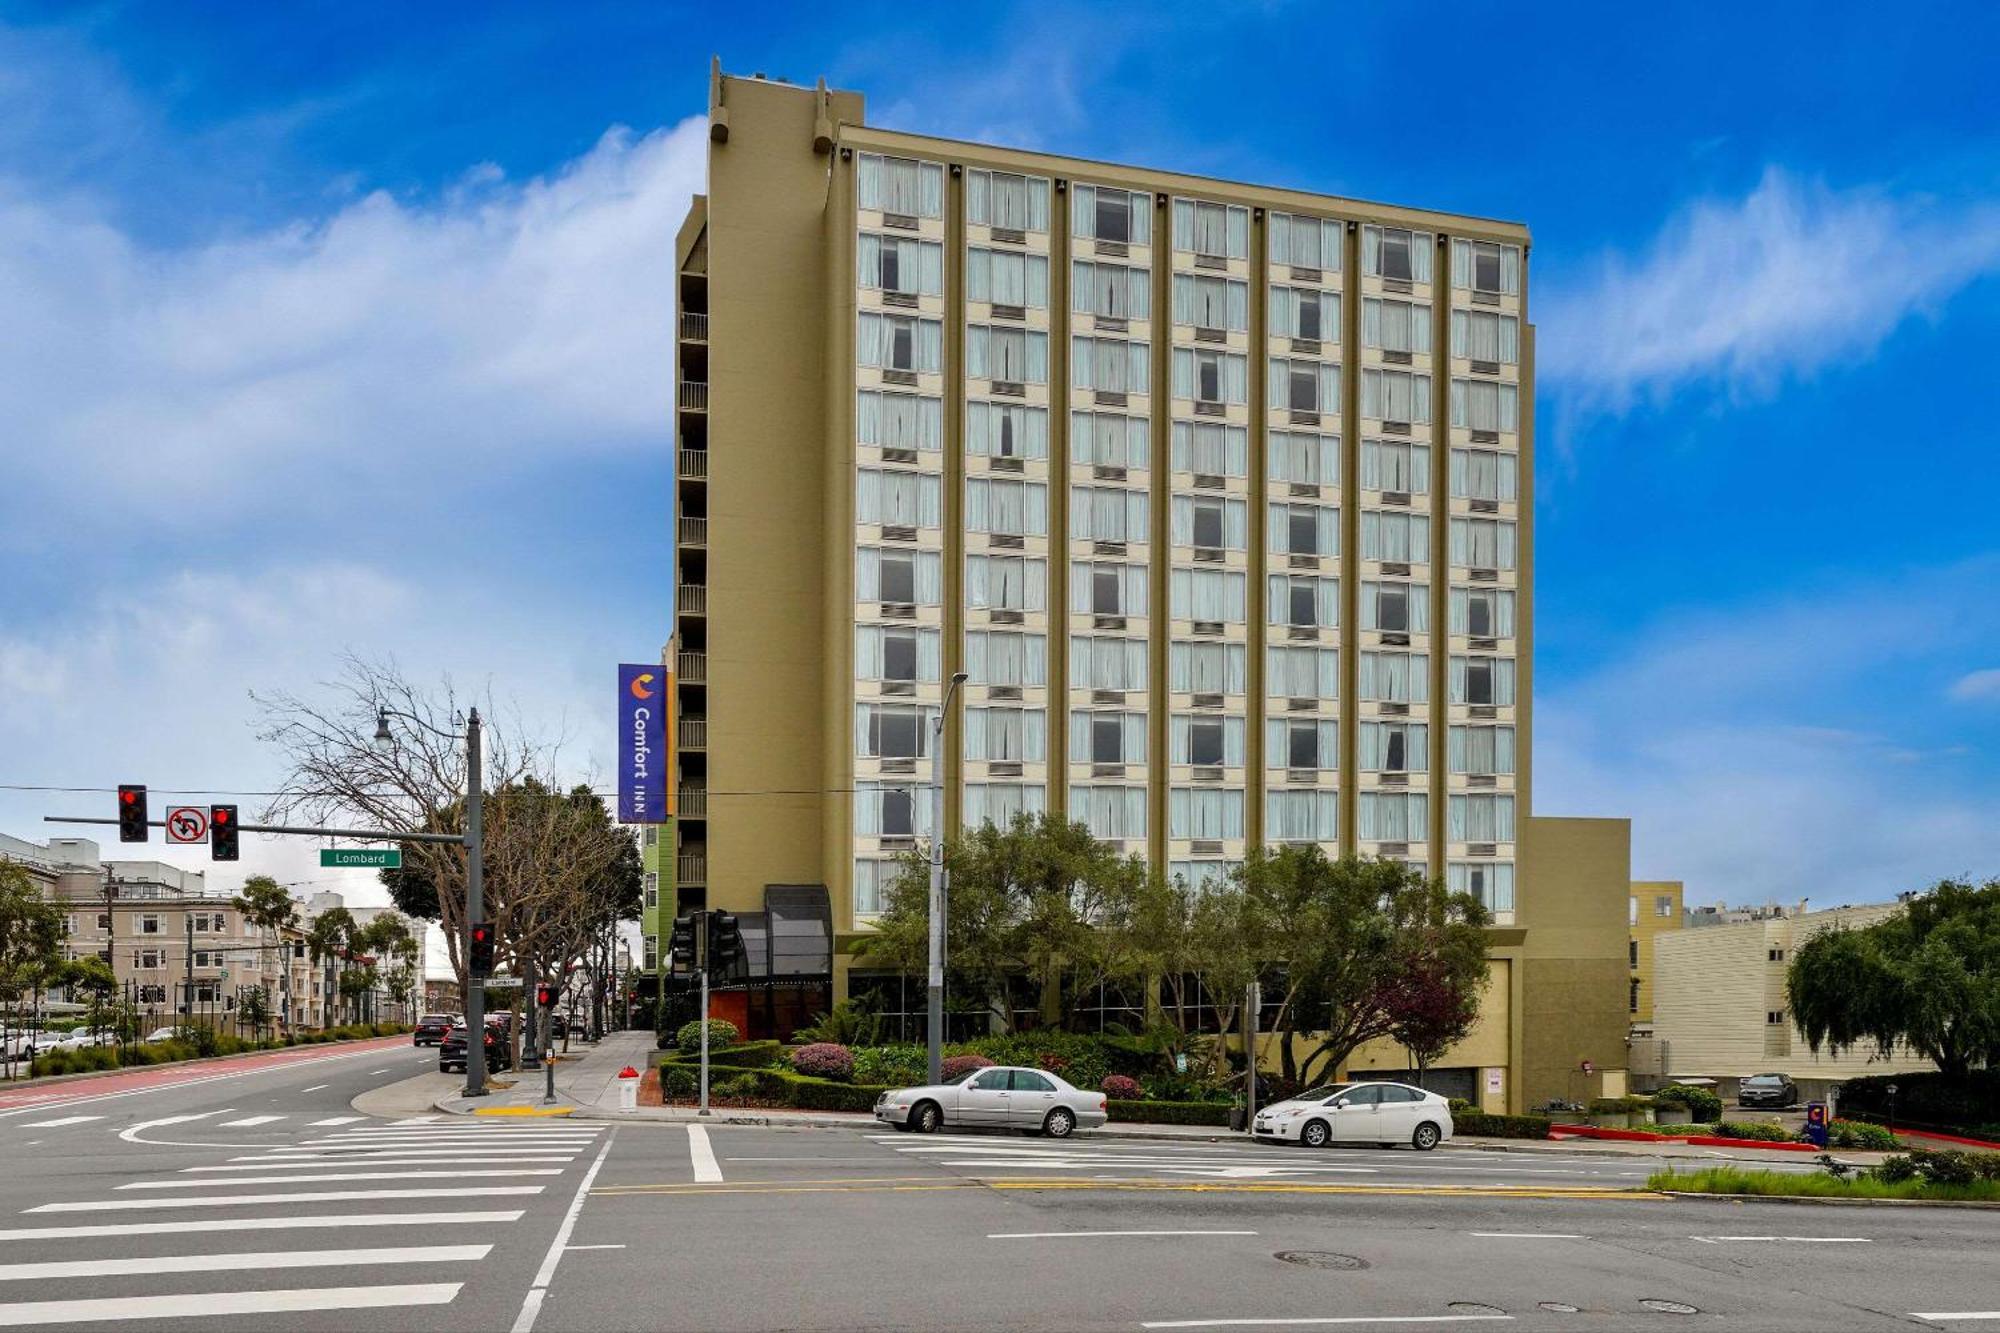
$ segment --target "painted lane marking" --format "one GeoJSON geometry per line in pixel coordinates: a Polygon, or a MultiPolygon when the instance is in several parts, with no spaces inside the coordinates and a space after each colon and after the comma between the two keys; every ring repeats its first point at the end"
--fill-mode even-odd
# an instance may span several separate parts
{"type": "Polygon", "coordinates": [[[1984,1311],[1980,1312],[1950,1312],[1914,1313],[1909,1317],[1938,1322],[1961,1321],[1981,1321],[2000,1320],[2000,1311],[1984,1311]]]}
{"type": "Polygon", "coordinates": [[[1688,1239],[1703,1243],[1713,1244],[1723,1242],[1773,1242],[1796,1243],[1872,1243],[1872,1238],[1848,1237],[1821,1237],[1762,1235],[1720,1235],[1716,1236],[1692,1236],[1688,1239]]]}
{"type": "Polygon", "coordinates": [[[1576,1233],[1532,1233],[1510,1232],[1475,1232],[1467,1233],[1473,1237],[1488,1238],[1551,1239],[1578,1240],[1587,1239],[1587,1236],[1576,1233]]]}
{"type": "Polygon", "coordinates": [[[324,1089],[331,1085],[322,1083],[302,1089],[302,1093],[309,1093],[324,1089]]]}
{"type": "Polygon", "coordinates": [[[622,1243],[614,1244],[587,1244],[583,1245],[571,1244],[564,1247],[565,1252],[596,1250],[622,1250],[628,1247],[622,1243]]]}
{"type": "Polygon", "coordinates": [[[232,1158],[230,1165],[183,1168],[187,1172],[231,1172],[264,1170],[288,1167],[321,1168],[346,1165],[369,1166],[425,1166],[455,1164],[474,1165],[565,1164],[577,1161],[575,1156],[481,1154],[476,1156],[426,1155],[422,1156],[376,1155],[330,1158],[280,1158],[258,1157],[232,1158]]]}
{"type": "Polygon", "coordinates": [[[252,1116],[222,1123],[221,1128],[239,1128],[252,1127],[275,1122],[287,1118],[283,1115],[268,1114],[252,1116]]]}
{"type": "Polygon", "coordinates": [[[615,1136],[608,1137],[597,1157],[584,1175],[561,1224],[526,1296],[510,1333],[531,1333],[562,1255],[567,1246],[592,1185],[612,1146],[615,1136]]]}
{"type": "Polygon", "coordinates": [[[534,1195],[544,1192],[544,1185],[453,1188],[433,1188],[331,1191],[278,1194],[201,1196],[189,1198],[70,1201],[46,1204],[25,1210],[26,1214],[121,1211],[187,1207],[223,1207],[285,1203],[317,1203],[396,1199],[439,1198],[534,1195]]]}
{"type": "Polygon", "coordinates": [[[986,1239],[994,1240],[1037,1239],[1067,1239],[1113,1237],[1164,1237],[1257,1236],[1258,1232],[1250,1230],[1102,1230],[1092,1231],[1018,1233],[989,1233],[986,1239]]]}
{"type": "Polygon", "coordinates": [[[154,1295],[20,1303],[0,1306],[0,1326],[43,1325],[98,1321],[124,1322],[151,1319],[217,1316],[449,1304],[456,1297],[462,1283],[227,1292],[180,1295],[154,1295]]]}
{"type": "Polygon", "coordinates": [[[368,1266],[394,1264],[446,1262],[474,1262],[484,1259],[494,1246],[478,1245],[179,1255],[146,1257],[124,1256],[107,1259],[0,1265],[0,1281],[129,1276],[143,1274],[189,1273],[329,1266],[368,1266]]]}
{"type": "Polygon", "coordinates": [[[386,1068],[373,1071],[369,1071],[369,1076],[372,1077],[390,1072],[392,1071],[386,1068]]]}
{"type": "Polygon", "coordinates": [[[22,1127],[28,1128],[53,1128],[101,1120],[105,1117],[99,1115],[78,1115],[37,1122],[30,1122],[22,1127]]]}
{"type": "Polygon", "coordinates": [[[698,1183],[720,1183],[724,1178],[709,1141],[706,1128],[700,1125],[690,1124],[687,1128],[694,1179],[698,1183]]]}
{"type": "Polygon", "coordinates": [[[328,1118],[312,1121],[309,1127],[320,1127],[335,1126],[360,1122],[366,1118],[361,1116],[336,1116],[328,1118]]]}
{"type": "Polygon", "coordinates": [[[0,1241],[15,1240],[26,1241],[203,1232],[368,1227],[398,1225],[502,1224],[517,1221],[524,1215],[524,1210],[498,1210],[494,1211],[391,1214],[347,1214],[255,1219],[235,1218],[205,1219],[193,1221],[78,1225],[0,1230],[0,1241]]]}
{"type": "Polygon", "coordinates": [[[1353,1325],[1382,1324],[1397,1325],[1500,1321],[1513,1321],[1513,1315],[1490,1315],[1398,1316],[1303,1317],[1281,1318],[1245,1318],[1143,1322],[1140,1327],[1148,1329],[1353,1325]]]}
{"type": "Polygon", "coordinates": [[[116,1186],[119,1191],[188,1188],[210,1188],[219,1184],[234,1186],[285,1183],[427,1178],[465,1179],[472,1178],[555,1176],[563,1174],[559,1168],[511,1170],[400,1170],[236,1177],[227,1181],[191,1180],[139,1181],[116,1186]]]}

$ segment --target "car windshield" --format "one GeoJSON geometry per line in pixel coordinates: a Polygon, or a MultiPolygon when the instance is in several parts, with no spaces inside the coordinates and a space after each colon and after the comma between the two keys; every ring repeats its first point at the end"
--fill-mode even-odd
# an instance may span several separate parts
{"type": "Polygon", "coordinates": [[[1783,1080],[1781,1075],[1758,1075],[1746,1080],[1746,1085],[1763,1086],[1779,1086],[1783,1080]]]}
{"type": "Polygon", "coordinates": [[[953,1074],[948,1073],[942,1076],[939,1081],[939,1086],[954,1086],[964,1082],[975,1074],[982,1072],[985,1067],[975,1067],[953,1074]]]}
{"type": "Polygon", "coordinates": [[[1299,1094],[1291,1100],[1317,1102],[1322,1102],[1354,1085],[1350,1083],[1335,1083],[1315,1087],[1299,1094]]]}

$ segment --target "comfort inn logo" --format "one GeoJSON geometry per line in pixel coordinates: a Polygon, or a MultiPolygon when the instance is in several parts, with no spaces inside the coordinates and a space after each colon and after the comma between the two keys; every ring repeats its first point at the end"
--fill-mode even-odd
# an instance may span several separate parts
{"type": "Polygon", "coordinates": [[[653,673],[643,673],[633,678],[629,686],[630,692],[635,699],[644,700],[651,699],[657,691],[652,687],[656,677],[653,673]]]}

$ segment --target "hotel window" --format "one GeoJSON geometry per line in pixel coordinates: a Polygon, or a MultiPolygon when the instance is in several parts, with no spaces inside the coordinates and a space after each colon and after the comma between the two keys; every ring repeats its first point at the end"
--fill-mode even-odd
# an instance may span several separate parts
{"type": "Polygon", "coordinates": [[[1240,624],[1246,622],[1246,593],[1247,575],[1238,571],[1176,568],[1169,571],[1170,615],[1177,619],[1240,624]]]}
{"type": "Polygon", "coordinates": [[[970,531],[1027,537],[1047,535],[1047,486],[1040,483],[974,477],[966,482],[966,526],[970,531]]]}
{"type": "Polygon", "coordinates": [[[1358,838],[1368,841],[1407,842],[1423,840],[1427,836],[1428,798],[1424,793],[1365,791],[1358,793],[1358,838]]]}
{"type": "Polygon", "coordinates": [[[967,454],[1000,458],[1046,459],[1048,453],[1048,414],[1045,408],[970,401],[966,406],[965,431],[967,454]]]}
{"type": "Polygon", "coordinates": [[[856,706],[856,730],[857,752],[860,757],[885,758],[923,758],[929,754],[929,739],[937,710],[908,705],[861,703],[856,706]]]}
{"type": "Polygon", "coordinates": [[[1339,553],[1339,509],[1335,506],[1304,504],[1270,503],[1268,516],[1271,550],[1275,552],[1309,556],[1334,557],[1339,553]]]}
{"type": "Polygon", "coordinates": [[[939,631],[912,627],[867,625],[856,625],[856,679],[864,680],[935,683],[941,679],[939,631]]]}
{"type": "Polygon", "coordinates": [[[1143,689],[1147,683],[1147,642],[1143,639],[1118,637],[1072,636],[1070,644],[1070,684],[1072,688],[1128,691],[1143,689]]]}
{"type": "Polygon", "coordinates": [[[1267,720],[1266,763],[1268,767],[1307,770],[1333,770],[1339,768],[1338,737],[1338,722],[1331,720],[1274,719],[1267,720]]]}
{"type": "Polygon", "coordinates": [[[1206,349],[1175,348],[1172,352],[1172,393],[1174,397],[1208,403],[1243,404],[1247,402],[1247,359],[1241,355],[1206,349]]]}
{"type": "Polygon", "coordinates": [[[1006,382],[1046,384],[1048,379],[1048,335],[1044,332],[975,324],[968,326],[966,341],[967,374],[973,377],[1006,382]]]}
{"type": "Polygon", "coordinates": [[[1176,273],[1173,278],[1173,322],[1178,325],[1217,330],[1247,331],[1247,283],[1216,277],[1176,273]]]}
{"type": "Polygon", "coordinates": [[[1358,763],[1361,771],[1399,773],[1428,771],[1428,725],[1421,723],[1401,723],[1365,721],[1360,724],[1358,763]]]}
{"type": "Polygon", "coordinates": [[[1174,545],[1241,550],[1247,550],[1247,501],[1177,495],[1172,498],[1170,513],[1171,539],[1174,545]]]}
{"type": "Polygon", "coordinates": [[[1270,260],[1274,264],[1338,271],[1342,265],[1342,223],[1332,220],[1274,212],[1269,215],[1270,260]]]}
{"type": "Polygon", "coordinates": [[[1448,797],[1447,816],[1447,840],[1453,842],[1495,842],[1508,843],[1514,841],[1514,796],[1505,794],[1456,794],[1448,797]]]}
{"type": "Polygon", "coordinates": [[[1277,790],[1268,792],[1266,799],[1266,837],[1273,842],[1317,842],[1337,840],[1338,794],[1333,792],[1277,790]]]}
{"type": "Polygon", "coordinates": [[[1267,576],[1267,599],[1271,624],[1298,627],[1334,628],[1338,625],[1339,583],[1335,578],[1302,577],[1273,574],[1267,576]]]}
{"type": "Polygon", "coordinates": [[[986,686],[1040,687],[1046,684],[1046,637],[1041,634],[972,630],[965,633],[965,665],[971,684],[986,686]]]}
{"type": "Polygon", "coordinates": [[[1093,837],[1106,840],[1140,839],[1147,836],[1147,789],[1139,786],[1100,786],[1072,785],[1070,789],[1069,816],[1086,824],[1093,837]]]}
{"type": "Polygon", "coordinates": [[[1513,454],[1481,450],[1453,449],[1451,453],[1451,487],[1454,498],[1482,499],[1497,502],[1514,502],[1518,499],[1517,460],[1513,454]]]}
{"type": "Polygon", "coordinates": [[[1195,893],[1204,893],[1228,883],[1236,870],[1240,869],[1242,862],[1234,860],[1190,860],[1168,862],[1169,879],[1195,893]]]}
{"type": "Polygon", "coordinates": [[[878,915],[887,908],[887,895],[899,872],[898,864],[893,860],[870,859],[858,859],[855,863],[854,894],[854,914],[858,917],[870,917],[878,915]]]}
{"type": "Polygon", "coordinates": [[[966,174],[968,220],[979,225],[1024,231],[1047,232],[1049,228],[1049,181],[1045,178],[985,170],[970,170],[966,174]]]}
{"type": "Polygon", "coordinates": [[[1173,764],[1206,767],[1242,767],[1245,762],[1245,720],[1240,717],[1223,717],[1177,714],[1170,718],[1169,736],[1170,760],[1173,764]]]}
{"type": "Polygon", "coordinates": [[[1364,581],[1361,585],[1361,627],[1365,630],[1389,633],[1428,633],[1429,584],[1388,581],[1364,581]]]}
{"type": "Polygon", "coordinates": [[[218,951],[196,950],[193,955],[193,966],[200,969],[217,968],[222,966],[225,955],[218,951]]]}
{"type": "Polygon", "coordinates": [[[1431,318],[1428,304],[1369,298],[1363,301],[1362,332],[1364,346],[1398,352],[1428,354],[1431,349],[1431,318]]]}
{"type": "Polygon", "coordinates": [[[1426,445],[1395,441],[1363,440],[1361,460],[1361,486],[1367,490],[1419,494],[1428,493],[1430,450],[1426,445]]]}
{"type": "Polygon", "coordinates": [[[1365,510],[1361,516],[1361,555],[1364,560],[1423,563],[1429,560],[1429,521],[1428,516],[1365,510]]]}
{"type": "Polygon", "coordinates": [[[1476,430],[1499,431],[1517,431],[1518,427],[1519,390],[1515,385],[1453,378],[1450,387],[1451,426],[1476,430]]]}
{"type": "Polygon", "coordinates": [[[1169,689],[1183,693],[1218,693],[1228,695],[1241,695],[1245,691],[1247,651],[1244,645],[1237,643],[1200,643],[1176,642],[1170,645],[1169,662],[1169,689]]]}
{"type": "Polygon", "coordinates": [[[888,391],[860,390],[857,395],[856,431],[858,443],[865,446],[926,451],[940,451],[942,435],[942,404],[938,398],[888,391]]]}
{"type": "Polygon", "coordinates": [[[1144,341],[1077,336],[1072,338],[1072,366],[1074,385],[1076,389],[1131,394],[1149,393],[1149,347],[1144,341]]]}
{"type": "Polygon", "coordinates": [[[1072,279],[1072,309],[1077,313],[1116,319],[1148,319],[1150,314],[1150,271],[1144,267],[1073,260],[1072,279]]]}
{"type": "Polygon", "coordinates": [[[1514,569],[1516,565],[1516,531],[1514,523],[1503,520],[1471,518],[1452,518],[1450,522],[1451,562],[1456,565],[1488,569],[1514,569]]]}
{"type": "Polygon", "coordinates": [[[1271,431],[1268,436],[1269,481],[1325,486],[1338,485],[1340,445],[1339,436],[1294,432],[1271,431]]]}
{"type": "Polygon", "coordinates": [[[1046,309],[1049,303],[1048,286],[1048,261],[1045,256],[972,247],[967,252],[965,280],[967,300],[1027,308],[1046,309]]]}
{"type": "Polygon", "coordinates": [[[1247,477],[1247,431],[1244,427],[1212,422],[1174,421],[1171,426],[1172,467],[1176,471],[1235,477],[1247,477]]]}
{"type": "Polygon", "coordinates": [[[1043,709],[991,708],[967,708],[965,715],[965,757],[972,761],[1041,763],[1046,761],[1046,715],[1043,709]]]}
{"type": "MultiPolygon", "coordinates": [[[[1668,896],[1656,896],[1654,900],[1656,917],[1665,918],[1670,917],[1673,913],[1673,899],[1668,896]]],[[[1783,950],[1778,950],[1778,957],[1772,961],[1783,961],[1783,950]]]]}
{"type": "Polygon", "coordinates": [[[196,933],[226,933],[225,917],[219,913],[195,913],[193,917],[193,928],[196,933]]]}
{"type": "Polygon", "coordinates": [[[1448,733],[1448,768],[1451,773],[1500,776],[1514,774],[1515,732],[1513,727],[1452,726],[1448,733]]]}
{"type": "Polygon", "coordinates": [[[1270,359],[1268,406],[1274,409],[1287,408],[1294,411],[1337,414],[1339,409],[1340,368],[1338,364],[1275,358],[1270,359]]]}
{"type": "Polygon", "coordinates": [[[1242,259],[1248,255],[1249,212],[1243,207],[1176,198],[1173,202],[1174,249],[1219,258],[1242,259]]]}
{"type": "Polygon", "coordinates": [[[1071,593],[1071,611],[1081,614],[1112,616],[1136,616],[1146,614],[1148,570],[1144,565],[1085,561],[1070,564],[1071,593]]]}
{"type": "Polygon", "coordinates": [[[877,314],[864,311],[860,313],[857,344],[858,362],[861,366],[916,372],[937,373],[941,366],[942,326],[939,321],[903,316],[877,314]]]}
{"type": "Polygon", "coordinates": [[[1241,839],[1244,835],[1244,816],[1245,794],[1241,789],[1172,787],[1169,792],[1169,837],[1175,839],[1241,839]]]}
{"type": "Polygon", "coordinates": [[[1273,286],[1270,290],[1270,331],[1273,335],[1335,343],[1340,341],[1340,297],[1337,293],[1323,292],[1316,289],[1273,286]]]}
{"type": "Polygon", "coordinates": [[[1019,815],[1039,815],[1045,808],[1045,788],[1039,784],[1011,783],[966,783],[962,790],[962,822],[965,828],[976,829],[989,822],[1001,830],[1007,829],[1019,815]]]}
{"type": "Polygon", "coordinates": [[[158,934],[162,932],[161,918],[153,914],[143,914],[138,917],[138,934],[158,934]]]}
{"type": "Polygon", "coordinates": [[[1147,192],[1133,192],[1106,186],[1076,185],[1072,191],[1072,215],[1075,235],[1101,241],[1142,245],[1149,244],[1153,197],[1147,192]]]}
{"type": "Polygon", "coordinates": [[[857,468],[856,517],[860,524],[938,528],[941,523],[941,479],[934,475],[877,469],[857,468]]]}
{"type": "Polygon", "coordinates": [[[1419,704],[1428,702],[1428,654],[1418,653],[1365,651],[1360,654],[1358,689],[1360,700],[1409,704],[1419,704]]]}
{"type": "Polygon", "coordinates": [[[1145,469],[1149,464],[1149,422],[1147,417],[1077,411],[1072,413],[1071,434],[1072,462],[1078,465],[1145,469]]]}
{"type": "Polygon", "coordinates": [[[1148,734],[1146,714],[1134,712],[1092,712],[1077,710],[1070,713],[1070,761],[1078,763],[1113,764],[1139,764],[1145,762],[1148,734]]]}
{"type": "Polygon", "coordinates": [[[1477,656],[1453,656],[1450,660],[1450,703],[1457,704],[1501,706],[1513,706],[1515,702],[1515,663],[1513,659],[1477,656]]]}
{"type": "Polygon", "coordinates": [[[1143,490],[1114,487],[1073,486],[1071,496],[1071,538],[1077,540],[1129,543],[1146,541],[1148,534],[1149,495],[1143,490]]]}
{"type": "Polygon", "coordinates": [[[164,952],[159,950],[143,949],[135,952],[135,966],[144,969],[157,969],[163,965],[164,952]]]}
{"type": "Polygon", "coordinates": [[[1433,234],[1398,228],[1367,225],[1361,230],[1364,273],[1387,279],[1424,283],[1431,282],[1433,234]]]}
{"type": "Polygon", "coordinates": [[[1451,316],[1452,350],[1453,357],[1497,363],[1519,364],[1518,321],[1515,317],[1480,311],[1454,311],[1451,316]]]}
{"type": "Polygon", "coordinates": [[[943,214],[943,168],[938,164],[897,157],[864,153],[857,156],[858,201],[861,208],[919,217],[941,218],[943,214]]]}
{"type": "Polygon", "coordinates": [[[1514,246],[1464,240],[1453,240],[1453,287],[1497,294],[1518,295],[1521,251],[1514,246]]]}
{"type": "Polygon", "coordinates": [[[1491,913],[1512,913],[1515,909],[1515,885],[1514,864],[1507,862],[1452,862],[1447,865],[1447,886],[1450,892],[1468,894],[1479,900],[1491,913]]]}
{"type": "Polygon", "coordinates": [[[1047,564],[1041,559],[1018,556],[972,554],[967,556],[964,594],[968,605],[973,608],[1038,612],[1046,610],[1047,564]]]}
{"type": "Polygon", "coordinates": [[[862,289],[920,296],[942,295],[943,248],[940,243],[862,233],[859,237],[858,282],[862,289]]]}
{"type": "Polygon", "coordinates": [[[1362,415],[1369,418],[1426,425],[1431,419],[1431,379],[1428,375],[1386,370],[1364,369],[1362,373],[1362,415]]]}
{"type": "Polygon", "coordinates": [[[1267,648],[1267,693],[1273,697],[1306,698],[1330,700],[1338,698],[1339,667],[1337,649],[1284,646],[1273,645],[1267,648]]]}
{"type": "Polygon", "coordinates": [[[1452,588],[1450,597],[1451,633],[1486,638],[1512,638],[1515,632],[1515,594],[1512,590],[1452,588]]]}

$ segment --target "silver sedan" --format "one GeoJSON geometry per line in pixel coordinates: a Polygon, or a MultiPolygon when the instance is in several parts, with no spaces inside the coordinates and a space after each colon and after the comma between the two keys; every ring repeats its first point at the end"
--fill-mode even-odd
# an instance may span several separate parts
{"type": "Polygon", "coordinates": [[[932,1085],[888,1090],[879,1097],[874,1109],[875,1119],[909,1132],[932,1133],[946,1127],[1010,1128],[1065,1139],[1077,1129],[1097,1128],[1108,1120],[1105,1094],[1080,1090],[1048,1071],[1019,1067],[992,1066],[932,1085]]]}

